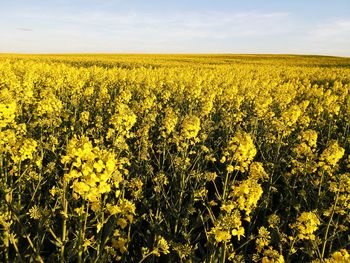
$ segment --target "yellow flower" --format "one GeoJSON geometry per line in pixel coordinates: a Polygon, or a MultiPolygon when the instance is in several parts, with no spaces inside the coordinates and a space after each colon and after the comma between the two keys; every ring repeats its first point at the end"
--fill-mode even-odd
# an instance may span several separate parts
{"type": "Polygon", "coordinates": [[[75,214],[76,212],[78,216],[82,216],[84,213],[84,207],[77,207],[79,208],[75,208],[74,210],[75,214]]]}
{"type": "Polygon", "coordinates": [[[9,124],[13,122],[15,118],[16,109],[17,107],[16,102],[13,102],[9,103],[0,103],[0,129],[5,127],[9,124]]]}
{"type": "Polygon", "coordinates": [[[20,158],[21,161],[23,161],[27,159],[33,159],[33,154],[36,150],[38,144],[37,143],[34,139],[27,139],[23,141],[21,146],[19,150],[20,158]]]}
{"type": "Polygon", "coordinates": [[[260,227],[258,236],[256,240],[256,247],[257,251],[261,253],[263,249],[269,245],[271,237],[270,236],[270,232],[264,227],[260,227]]]}
{"type": "Polygon", "coordinates": [[[249,178],[256,180],[264,179],[268,179],[269,177],[269,176],[264,169],[262,163],[258,162],[252,162],[249,168],[249,178]]]}
{"type": "Polygon", "coordinates": [[[36,205],[35,205],[31,208],[30,208],[28,213],[30,217],[30,218],[38,220],[40,219],[42,215],[41,212],[40,208],[36,205]]]}
{"type": "Polygon", "coordinates": [[[98,161],[94,163],[93,167],[95,168],[98,173],[101,173],[105,166],[102,160],[98,160],[98,161]]]}
{"type": "Polygon", "coordinates": [[[80,121],[83,125],[87,125],[89,123],[90,113],[87,111],[83,111],[82,113],[81,111],[80,117],[80,121]]]}
{"type": "Polygon", "coordinates": [[[163,137],[166,137],[171,134],[174,130],[177,124],[178,120],[178,118],[176,114],[172,108],[170,107],[169,107],[165,109],[165,116],[163,120],[163,127],[164,131],[162,134],[163,137]]]}
{"type": "Polygon", "coordinates": [[[232,165],[228,165],[226,168],[226,169],[228,173],[232,173],[234,170],[234,166],[232,165]]]}
{"type": "Polygon", "coordinates": [[[349,252],[345,249],[340,249],[340,250],[333,253],[330,258],[325,259],[321,261],[322,260],[315,260],[311,262],[313,263],[322,263],[320,262],[329,263],[349,263],[350,261],[350,256],[349,252]]]}
{"type": "Polygon", "coordinates": [[[326,262],[342,263],[345,263],[350,262],[350,255],[346,249],[342,249],[339,251],[337,251],[333,253],[331,259],[328,261],[327,259],[326,262]]]}
{"type": "Polygon", "coordinates": [[[50,93],[49,93],[39,102],[35,111],[35,115],[38,117],[42,117],[46,115],[49,117],[51,117],[58,116],[63,108],[63,104],[62,103],[54,94],[50,93]]]}
{"type": "Polygon", "coordinates": [[[181,134],[185,139],[190,139],[195,138],[200,130],[201,127],[199,126],[201,125],[200,120],[197,116],[191,115],[189,115],[185,117],[182,123],[182,127],[181,134]]]}
{"type": "Polygon", "coordinates": [[[158,237],[157,244],[157,251],[159,255],[159,252],[164,254],[168,254],[170,253],[169,248],[169,246],[166,240],[165,240],[162,236],[158,237]]]}
{"type": "Polygon", "coordinates": [[[221,162],[235,162],[234,170],[238,170],[242,172],[246,171],[248,169],[249,165],[255,156],[257,152],[252,139],[248,133],[242,132],[237,132],[237,134],[229,141],[228,145],[224,151],[222,156],[221,162]]]}
{"type": "Polygon", "coordinates": [[[242,235],[243,237],[245,232],[243,227],[241,227],[237,229],[233,229],[231,233],[233,237],[234,236],[237,236],[238,240],[240,240],[240,238],[242,235]]]}
{"type": "Polygon", "coordinates": [[[319,166],[324,169],[327,170],[335,166],[343,156],[345,152],[345,149],[339,146],[338,142],[334,140],[330,142],[328,146],[322,153],[320,157],[320,159],[319,166]]]}
{"type": "Polygon", "coordinates": [[[103,226],[103,223],[99,222],[96,224],[96,232],[99,233],[103,226]]]}
{"type": "Polygon", "coordinates": [[[79,181],[75,180],[72,185],[72,187],[74,191],[75,192],[82,196],[85,196],[86,193],[89,192],[90,188],[90,186],[84,182],[79,181]]]}
{"type": "Polygon", "coordinates": [[[237,184],[233,185],[231,190],[229,194],[229,198],[232,199],[237,208],[243,211],[245,211],[246,215],[248,216],[257,205],[258,202],[263,193],[263,191],[261,185],[257,183],[257,181],[252,179],[248,179],[237,183],[237,184]]]}
{"type": "Polygon", "coordinates": [[[293,126],[295,124],[302,113],[302,112],[299,106],[297,105],[293,105],[287,110],[283,112],[281,118],[285,125],[291,127],[289,126],[293,126]]]}
{"type": "Polygon", "coordinates": [[[136,122],[137,118],[137,115],[130,109],[128,105],[122,103],[118,103],[116,106],[116,112],[111,118],[109,122],[116,130],[117,132],[122,133],[126,135],[129,130],[133,127],[136,122]]]}
{"type": "Polygon", "coordinates": [[[317,141],[318,135],[316,131],[310,129],[302,132],[301,132],[299,136],[298,135],[298,139],[302,141],[302,142],[306,142],[310,147],[316,147],[317,143],[317,141]]]}
{"type": "Polygon", "coordinates": [[[269,227],[273,228],[277,228],[280,223],[280,217],[278,215],[274,214],[273,214],[269,216],[268,219],[269,227]]]}
{"type": "Polygon", "coordinates": [[[303,212],[297,219],[296,223],[291,226],[296,229],[297,229],[298,233],[298,237],[302,240],[314,240],[315,238],[314,232],[317,230],[319,225],[320,225],[320,221],[315,213],[311,212],[303,212]]]}
{"type": "Polygon", "coordinates": [[[111,155],[110,159],[109,157],[106,163],[106,169],[108,172],[112,172],[114,171],[116,166],[116,162],[114,158],[113,159],[111,155]]]}
{"type": "Polygon", "coordinates": [[[52,197],[56,197],[55,196],[58,191],[58,190],[54,185],[50,190],[50,195],[51,193],[52,197]]]}
{"type": "Polygon", "coordinates": [[[123,229],[127,226],[128,222],[124,219],[123,218],[119,218],[117,221],[117,224],[123,229]]]}
{"type": "Polygon", "coordinates": [[[120,237],[118,239],[114,239],[113,237],[112,242],[112,246],[120,251],[120,253],[125,253],[127,250],[127,246],[126,248],[127,243],[127,239],[120,237]]]}
{"type": "Polygon", "coordinates": [[[270,248],[264,250],[263,253],[263,257],[261,261],[263,263],[285,263],[283,255],[279,254],[278,251],[274,250],[272,247],[268,247],[270,248]]]}
{"type": "Polygon", "coordinates": [[[122,212],[122,211],[118,205],[115,205],[107,204],[106,207],[108,211],[111,215],[114,215],[122,212]]]}
{"type": "Polygon", "coordinates": [[[225,213],[229,213],[235,209],[236,207],[234,203],[229,203],[225,204],[222,204],[220,208],[221,210],[227,212],[225,213]]]}
{"type": "Polygon", "coordinates": [[[224,241],[225,242],[229,241],[231,239],[231,235],[229,231],[225,230],[221,230],[220,228],[216,227],[214,227],[210,232],[215,238],[216,242],[219,243],[224,241]]]}

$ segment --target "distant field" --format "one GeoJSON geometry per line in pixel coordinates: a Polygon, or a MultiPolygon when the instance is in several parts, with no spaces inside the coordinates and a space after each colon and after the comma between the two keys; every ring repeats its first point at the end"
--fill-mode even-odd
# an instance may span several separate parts
{"type": "Polygon", "coordinates": [[[100,54],[36,55],[0,54],[0,257],[3,262],[287,262],[350,262],[350,154],[350,58],[318,56],[272,55],[122,55],[100,54]]]}
{"type": "Polygon", "coordinates": [[[72,63],[73,65],[90,66],[96,65],[106,67],[129,67],[133,68],[138,67],[152,67],[184,66],[189,64],[212,65],[228,65],[233,63],[238,64],[258,64],[267,65],[272,64],[276,65],[283,64],[288,64],[291,66],[301,65],[308,66],[321,66],[350,67],[350,58],[343,57],[325,56],[299,55],[262,55],[246,54],[242,55],[236,54],[173,54],[122,54],[65,54],[31,55],[9,54],[0,54],[1,59],[9,58],[14,59],[29,60],[72,63]]]}

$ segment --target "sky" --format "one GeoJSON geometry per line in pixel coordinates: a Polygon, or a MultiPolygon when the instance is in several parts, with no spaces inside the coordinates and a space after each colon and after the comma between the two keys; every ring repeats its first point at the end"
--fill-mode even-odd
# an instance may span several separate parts
{"type": "Polygon", "coordinates": [[[0,52],[5,53],[191,53],[298,54],[310,54],[344,56],[350,57],[350,0],[178,0],[174,1],[160,0],[0,0],[0,52]]]}

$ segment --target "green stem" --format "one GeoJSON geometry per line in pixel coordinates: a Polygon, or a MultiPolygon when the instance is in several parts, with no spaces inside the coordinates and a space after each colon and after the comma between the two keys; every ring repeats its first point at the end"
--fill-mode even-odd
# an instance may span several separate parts
{"type": "MultiPolygon", "coordinates": [[[[21,207],[21,195],[22,191],[21,186],[21,176],[18,177],[18,183],[17,181],[18,185],[18,206],[21,207]]],[[[19,175],[21,175],[21,160],[18,165],[19,169],[18,167],[19,175]]]]}
{"type": "Polygon", "coordinates": [[[221,262],[224,263],[226,262],[226,242],[227,241],[223,242],[222,247],[222,255],[221,262]]]}
{"type": "Polygon", "coordinates": [[[148,257],[153,254],[154,254],[155,250],[152,250],[152,251],[145,255],[139,262],[140,263],[141,263],[148,257]]]}
{"type": "Polygon", "coordinates": [[[64,255],[65,251],[65,247],[67,232],[67,226],[68,208],[68,203],[66,199],[66,192],[67,184],[65,176],[63,178],[63,185],[62,202],[63,212],[62,217],[63,215],[62,232],[62,238],[61,240],[62,242],[60,254],[60,262],[63,263],[64,263],[65,259],[64,255]]]}
{"type": "MultiPolygon", "coordinates": [[[[4,183],[5,189],[7,188],[9,189],[5,192],[7,196],[8,195],[12,194],[10,189],[12,189],[12,185],[10,179],[9,181],[7,170],[5,167],[5,163],[4,158],[1,158],[1,169],[2,167],[5,175],[4,177],[5,179],[4,183]]],[[[5,229],[5,230],[3,243],[5,248],[5,262],[9,262],[9,236],[10,232],[7,226],[5,229]]],[[[5,199],[5,200],[7,204],[5,208],[5,213],[7,214],[9,211],[9,206],[12,201],[13,200],[7,200],[6,196],[5,199]]]]}
{"type": "MultiPolygon", "coordinates": [[[[78,263],[82,263],[83,262],[83,258],[84,246],[83,247],[84,242],[87,224],[87,219],[89,211],[89,202],[87,202],[86,205],[86,209],[85,213],[81,216],[80,217],[80,221],[79,219],[80,224],[78,244],[78,263]]],[[[85,209],[85,200],[83,203],[83,212],[85,209]]]]}
{"type": "Polygon", "coordinates": [[[286,262],[290,262],[289,257],[290,259],[291,253],[292,252],[293,252],[295,242],[297,241],[297,237],[294,235],[293,234],[293,239],[289,250],[286,258],[286,262]]]}
{"type": "MultiPolygon", "coordinates": [[[[102,212],[101,215],[101,221],[103,225],[98,234],[98,239],[97,252],[96,254],[97,256],[100,255],[101,246],[102,242],[102,232],[105,221],[104,223],[104,219],[105,220],[104,216],[104,212],[102,212]]],[[[102,207],[105,207],[105,198],[104,198],[102,203],[102,207]]]]}
{"type": "Polygon", "coordinates": [[[326,248],[327,241],[328,235],[329,230],[331,222],[333,219],[333,217],[337,203],[339,194],[339,191],[338,191],[336,196],[335,201],[333,206],[331,215],[327,225],[325,234],[324,239],[321,255],[322,260],[324,257],[325,252],[326,248]]]}
{"type": "Polygon", "coordinates": [[[42,258],[34,246],[34,245],[29,235],[26,235],[26,238],[28,242],[29,243],[31,248],[33,249],[33,251],[36,255],[36,260],[40,263],[44,263],[44,262],[42,258]]]}
{"type": "Polygon", "coordinates": [[[225,180],[223,189],[222,202],[224,202],[226,198],[227,188],[229,177],[229,172],[226,172],[225,180]]]}

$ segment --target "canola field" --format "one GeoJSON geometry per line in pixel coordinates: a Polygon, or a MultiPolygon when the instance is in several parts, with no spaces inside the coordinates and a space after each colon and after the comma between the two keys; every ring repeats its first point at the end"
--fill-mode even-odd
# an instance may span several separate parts
{"type": "Polygon", "coordinates": [[[27,55],[1,54],[0,59],[0,262],[264,262],[350,262],[350,58],[311,56],[233,55],[27,55]]]}

